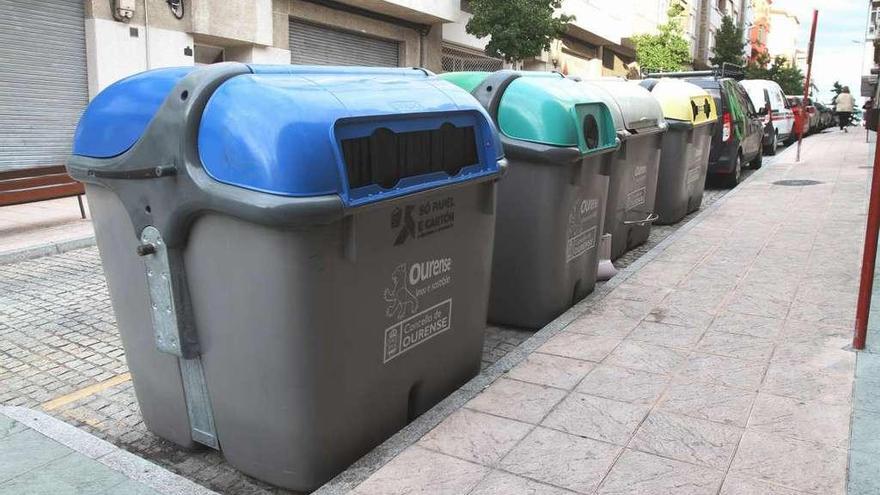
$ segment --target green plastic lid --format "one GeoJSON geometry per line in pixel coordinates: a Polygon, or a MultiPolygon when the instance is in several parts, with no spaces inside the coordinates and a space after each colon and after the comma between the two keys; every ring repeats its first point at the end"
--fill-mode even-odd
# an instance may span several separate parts
{"type": "MultiPolygon", "coordinates": [[[[496,118],[500,132],[509,138],[558,147],[575,147],[585,154],[612,150],[618,146],[614,124],[610,111],[601,98],[591,92],[589,88],[557,73],[520,71],[515,73],[520,76],[508,84],[501,97],[496,118]]],[[[440,77],[473,93],[491,73],[485,72],[458,72],[441,74],[440,77]]]]}

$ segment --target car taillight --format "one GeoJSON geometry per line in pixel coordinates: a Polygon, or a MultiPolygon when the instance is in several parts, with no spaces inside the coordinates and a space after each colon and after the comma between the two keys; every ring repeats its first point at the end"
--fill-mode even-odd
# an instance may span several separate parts
{"type": "Polygon", "coordinates": [[[722,120],[723,124],[722,129],[722,141],[727,142],[731,139],[732,135],[732,120],[731,115],[728,111],[723,114],[722,120]]]}

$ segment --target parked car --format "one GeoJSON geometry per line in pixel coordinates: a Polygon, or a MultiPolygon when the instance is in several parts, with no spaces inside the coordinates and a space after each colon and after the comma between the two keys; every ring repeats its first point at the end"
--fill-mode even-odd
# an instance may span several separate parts
{"type": "Polygon", "coordinates": [[[763,158],[763,146],[764,124],[742,85],[737,80],[727,77],[703,76],[684,79],[703,88],[714,97],[720,118],[712,142],[708,167],[709,175],[719,180],[727,187],[734,187],[739,183],[744,163],[756,169],[761,167],[763,158]]]}
{"type": "Polygon", "coordinates": [[[764,126],[763,148],[766,154],[775,155],[778,145],[789,140],[793,132],[794,126],[794,114],[790,107],[782,89],[776,82],[768,80],[745,80],[741,82],[758,113],[763,118],[764,126]]]}
{"type": "MultiPolygon", "coordinates": [[[[807,122],[806,124],[805,135],[810,134],[819,130],[820,116],[818,111],[811,98],[806,98],[807,122]]],[[[800,107],[804,96],[796,95],[788,95],[787,98],[796,100],[795,104],[800,107]]]]}
{"type": "Polygon", "coordinates": [[[809,132],[809,116],[805,117],[803,114],[803,109],[801,106],[801,96],[785,96],[794,115],[794,131],[786,142],[786,144],[790,144],[798,139],[800,135],[807,135],[809,132]]]}
{"type": "Polygon", "coordinates": [[[836,117],[834,110],[828,106],[819,102],[816,102],[815,105],[816,106],[820,116],[820,124],[819,128],[822,130],[833,127],[835,123],[836,117]]]}

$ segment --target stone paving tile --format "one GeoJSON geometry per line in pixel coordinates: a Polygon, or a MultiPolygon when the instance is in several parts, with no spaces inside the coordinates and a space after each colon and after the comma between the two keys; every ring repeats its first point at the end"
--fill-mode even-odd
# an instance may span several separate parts
{"type": "Polygon", "coordinates": [[[723,472],[636,451],[626,450],[616,463],[598,491],[598,495],[662,495],[666,494],[685,495],[715,495],[724,475],[723,472]]]}
{"type": "Polygon", "coordinates": [[[695,266],[690,263],[685,263],[674,261],[657,261],[655,260],[646,265],[630,278],[629,282],[642,285],[664,288],[671,288],[678,284],[695,266]]]}
{"type": "Polygon", "coordinates": [[[578,392],[619,401],[645,405],[653,404],[661,394],[669,380],[668,375],[663,375],[603,364],[598,366],[586,376],[576,388],[578,392]]]}
{"type": "Polygon", "coordinates": [[[846,472],[847,454],[845,450],[837,449],[810,442],[755,431],[747,430],[742,440],[730,469],[732,473],[736,473],[814,494],[844,494],[846,472]]]}
{"type": "Polygon", "coordinates": [[[620,367],[660,374],[666,374],[670,373],[682,365],[685,361],[687,356],[686,352],[645,343],[625,341],[616,348],[603,363],[620,367]]]}
{"type": "Polygon", "coordinates": [[[775,290],[764,293],[755,293],[752,289],[748,292],[739,289],[732,294],[728,303],[725,309],[731,312],[782,319],[786,317],[792,304],[791,300],[785,299],[779,299],[777,295],[771,295],[775,290]]]}
{"type": "Polygon", "coordinates": [[[107,491],[115,491],[115,487],[128,480],[126,476],[105,466],[99,462],[81,455],[71,454],[48,463],[22,476],[0,484],[0,494],[7,495],[44,494],[76,494],[101,493],[107,491]]]}
{"type": "Polygon", "coordinates": [[[680,326],[650,321],[642,321],[631,333],[628,338],[632,340],[645,342],[666,347],[684,349],[688,349],[694,346],[699,341],[705,330],[701,328],[680,326]]]}
{"type": "Polygon", "coordinates": [[[819,345],[841,349],[850,345],[852,341],[852,328],[819,324],[811,322],[804,322],[790,319],[785,322],[784,329],[784,342],[794,344],[806,344],[819,345]]]}
{"type": "Polygon", "coordinates": [[[834,405],[817,402],[806,402],[790,398],[761,393],[755,402],[748,424],[750,430],[776,435],[790,437],[843,449],[848,447],[850,434],[849,423],[851,408],[847,405],[834,405]]]}
{"type": "Polygon", "coordinates": [[[557,389],[519,381],[501,378],[466,404],[465,406],[479,411],[533,424],[539,423],[550,410],[566,395],[565,391],[557,389]]]}
{"type": "Polygon", "coordinates": [[[567,332],[563,331],[554,336],[538,349],[539,352],[589,361],[597,362],[601,361],[622,341],[618,338],[589,335],[567,332]]]}
{"type": "Polygon", "coordinates": [[[741,427],[745,427],[748,420],[751,408],[756,396],[755,392],[727,387],[720,385],[695,382],[685,382],[672,384],[666,391],[657,409],[658,411],[678,414],[709,421],[741,427]]]}
{"type": "Polygon", "coordinates": [[[709,354],[702,354],[694,353],[689,358],[676,381],[683,382],[698,382],[715,384],[748,390],[756,390],[762,381],[767,365],[761,362],[745,360],[709,354]]]}
{"type": "Polygon", "coordinates": [[[493,471],[468,495],[570,495],[575,493],[575,492],[545,484],[525,478],[500,471],[493,471]]]}
{"type": "Polygon", "coordinates": [[[721,311],[711,325],[710,330],[729,333],[747,335],[770,339],[774,339],[778,337],[783,330],[784,320],[775,318],[771,318],[726,311],[721,311]]]}
{"type": "Polygon", "coordinates": [[[547,417],[541,424],[545,427],[559,430],[572,434],[625,446],[647,413],[649,408],[644,405],[640,405],[577,393],[573,393],[563,400],[547,417]]]}
{"type": "Polygon", "coordinates": [[[858,378],[855,383],[854,392],[854,401],[853,408],[860,410],[880,413],[880,380],[874,380],[866,378],[858,378]]]}
{"type": "Polygon", "coordinates": [[[584,494],[592,493],[608,471],[622,448],[614,445],[539,427],[531,433],[509,454],[503,459],[500,465],[504,470],[536,480],[548,483],[584,494]]]}
{"type": "Polygon", "coordinates": [[[600,314],[586,314],[579,317],[564,328],[566,332],[570,332],[591,335],[615,338],[621,339],[627,336],[639,323],[638,319],[626,317],[611,317],[600,314]]]}
{"type": "Polygon", "coordinates": [[[852,442],[850,447],[853,451],[880,456],[880,413],[861,410],[855,410],[853,413],[852,426],[852,442]]]}
{"type": "Polygon", "coordinates": [[[42,467],[56,460],[71,455],[73,451],[62,445],[52,441],[33,430],[25,430],[10,435],[0,440],[0,452],[18,452],[20,455],[8,455],[0,456],[0,483],[5,482],[25,473],[42,467]]]}
{"type": "Polygon", "coordinates": [[[638,430],[628,446],[633,449],[685,462],[722,470],[727,468],[743,432],[742,429],[683,416],[655,411],[651,413],[638,430]]]}
{"type": "Polygon", "coordinates": [[[850,404],[852,399],[852,378],[845,375],[811,371],[795,368],[783,364],[779,365],[773,364],[768,371],[762,391],[805,401],[812,401],[816,400],[831,404],[850,404]]]}
{"type": "Polygon", "coordinates": [[[531,425],[466,409],[460,409],[442,422],[418,442],[422,447],[481,464],[491,466],[509,451],[532,429],[531,425]]]}
{"type": "Polygon", "coordinates": [[[528,356],[526,360],[509,371],[507,377],[522,381],[564,389],[571,389],[581,381],[594,367],[594,363],[536,352],[528,356]]]}
{"type": "Polygon", "coordinates": [[[788,366],[800,368],[810,371],[818,371],[836,374],[853,375],[855,370],[856,355],[852,350],[835,348],[819,345],[783,342],[777,347],[772,360],[772,364],[782,366],[788,366]]]}
{"type": "Polygon", "coordinates": [[[359,495],[459,495],[467,492],[472,488],[489,472],[488,468],[418,447],[410,447],[376,472],[356,488],[355,492],[359,495]]]}
{"type": "Polygon", "coordinates": [[[880,493],[880,477],[877,473],[877,466],[880,465],[880,455],[855,451],[850,451],[848,487],[847,495],[875,495],[880,493]]]}
{"type": "Polygon", "coordinates": [[[739,475],[731,474],[726,477],[719,495],[799,495],[804,493],[762,481],[745,477],[739,475]]]}
{"type": "Polygon", "coordinates": [[[769,339],[741,334],[735,334],[710,330],[705,334],[697,347],[695,351],[728,357],[763,362],[768,361],[774,350],[775,342],[769,339]]]}

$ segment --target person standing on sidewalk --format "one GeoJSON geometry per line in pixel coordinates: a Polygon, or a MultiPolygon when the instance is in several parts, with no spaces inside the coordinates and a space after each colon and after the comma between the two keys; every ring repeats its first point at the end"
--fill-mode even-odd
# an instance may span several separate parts
{"type": "Polygon", "coordinates": [[[853,96],[850,93],[849,87],[845,86],[842,91],[842,93],[837,96],[835,108],[838,116],[840,131],[848,132],[847,127],[850,123],[855,103],[853,96]]]}

